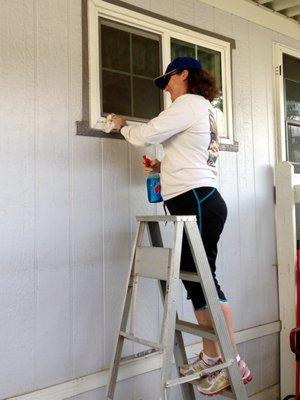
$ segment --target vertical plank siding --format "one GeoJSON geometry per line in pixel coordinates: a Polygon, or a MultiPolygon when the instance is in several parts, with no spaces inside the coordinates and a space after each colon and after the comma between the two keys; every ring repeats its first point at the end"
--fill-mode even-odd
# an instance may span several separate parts
{"type": "Polygon", "coordinates": [[[0,353],[3,360],[0,376],[0,397],[4,398],[11,394],[25,392],[32,389],[35,381],[34,362],[35,355],[34,346],[35,319],[36,315],[35,304],[35,274],[34,257],[35,239],[34,230],[35,212],[34,137],[35,113],[34,94],[35,90],[34,69],[34,59],[35,45],[34,30],[33,1],[20,5],[18,14],[14,15],[14,8],[18,7],[17,1],[1,4],[0,21],[1,30],[0,41],[0,80],[1,84],[0,109],[1,130],[0,141],[0,170],[1,182],[0,213],[1,269],[0,292],[1,311],[0,316],[1,336],[0,353]],[[18,71],[13,67],[19,64],[18,71]]]}
{"type": "MultiPolygon", "coordinates": [[[[0,16],[0,130],[1,195],[0,200],[0,355],[0,400],[33,391],[107,368],[111,358],[111,352],[120,315],[121,297],[135,229],[135,215],[162,212],[162,207],[146,203],[145,178],[141,170],[140,158],[144,150],[131,147],[124,141],[75,136],[75,121],[82,119],[82,98],[81,0],[2,0],[0,16]]],[[[278,302],[274,222],[273,181],[275,150],[272,63],[272,41],[278,41],[299,49],[300,43],[195,0],[127,0],[132,4],[236,39],[236,48],[232,53],[234,131],[239,145],[238,153],[221,153],[219,187],[228,205],[229,216],[220,245],[218,264],[220,278],[232,304],[236,330],[278,320],[278,302]]],[[[240,345],[240,353],[246,357],[255,373],[255,379],[249,386],[250,393],[278,383],[278,335],[273,335],[240,345]]],[[[158,290],[153,282],[143,282],[143,297],[139,305],[138,334],[150,338],[158,337],[161,308],[158,290]]],[[[117,399],[155,400],[152,389],[158,382],[158,375],[155,371],[144,377],[133,378],[118,385],[117,399]]],[[[194,319],[191,306],[186,300],[185,290],[181,289],[178,315],[194,319]]],[[[104,398],[104,390],[76,396],[77,400],[104,398]]],[[[141,350],[140,346],[126,343],[125,354],[141,350]]],[[[163,236],[167,243],[170,239],[168,226],[163,236]]],[[[196,339],[186,335],[187,343],[193,343],[196,339]]],[[[175,389],[173,398],[180,399],[180,393],[175,389]]]]}

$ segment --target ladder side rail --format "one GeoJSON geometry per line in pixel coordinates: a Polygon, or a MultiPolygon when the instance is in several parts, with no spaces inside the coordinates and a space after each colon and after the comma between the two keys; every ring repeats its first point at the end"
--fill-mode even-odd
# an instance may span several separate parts
{"type": "Polygon", "coordinates": [[[180,263],[182,243],[183,233],[183,222],[175,222],[175,225],[171,258],[166,290],[166,294],[164,308],[164,330],[162,343],[164,348],[161,373],[161,379],[160,400],[167,400],[167,391],[166,384],[171,378],[175,335],[176,313],[176,300],[179,290],[179,281],[180,263]]]}
{"type": "Polygon", "coordinates": [[[226,363],[233,359],[233,363],[228,368],[229,378],[230,378],[232,390],[238,400],[247,400],[248,398],[241,376],[233,350],[231,341],[225,320],[225,318],[221,308],[216,289],[211,272],[199,230],[196,222],[185,222],[185,227],[187,236],[197,271],[200,277],[202,287],[206,300],[213,324],[216,335],[217,334],[223,359],[226,363]]]}
{"type": "Polygon", "coordinates": [[[133,281],[133,273],[135,257],[136,250],[137,246],[140,246],[141,244],[145,229],[145,222],[139,222],[132,250],[128,274],[126,282],[124,298],[123,300],[121,317],[120,328],[117,332],[117,334],[114,351],[114,356],[109,373],[108,380],[107,391],[106,396],[108,400],[113,400],[114,394],[121,355],[124,342],[124,336],[120,335],[120,331],[126,331],[127,324],[131,301],[132,297],[133,281]]]}
{"type": "MultiPolygon", "coordinates": [[[[182,332],[178,331],[175,331],[174,350],[174,355],[177,371],[181,365],[188,363],[183,338],[182,332]]],[[[148,222],[147,226],[148,230],[148,234],[151,245],[157,247],[163,247],[163,243],[160,228],[158,222],[148,222]]],[[[184,400],[196,400],[194,391],[193,386],[187,383],[185,383],[180,385],[181,392],[184,400]]],[[[166,295],[166,281],[160,281],[159,284],[160,293],[162,301],[162,304],[164,304],[166,295]]],[[[176,314],[176,321],[178,320],[178,316],[176,314]]]]}
{"type": "Polygon", "coordinates": [[[139,276],[135,274],[134,275],[132,278],[132,292],[131,309],[130,326],[129,330],[131,335],[135,336],[136,326],[137,304],[138,289],[139,277],[139,276]]]}
{"type": "Polygon", "coordinates": [[[275,176],[276,200],[275,214],[276,226],[277,256],[278,272],[279,307],[279,311],[281,323],[280,342],[280,366],[281,398],[283,398],[294,391],[295,374],[294,361],[294,357],[289,346],[289,338],[290,332],[296,325],[296,313],[295,309],[296,287],[295,271],[296,269],[296,223],[295,202],[299,202],[299,188],[294,186],[294,166],[288,162],[283,162],[276,165],[275,176]]]}
{"type": "MultiPolygon", "coordinates": [[[[164,296],[162,297],[163,311],[163,315],[161,329],[160,339],[160,343],[163,343],[164,339],[164,337],[163,337],[166,327],[168,308],[167,301],[168,303],[168,292],[170,280],[170,274],[168,273],[166,281],[161,281],[158,283],[164,284],[164,296]]],[[[171,252],[170,250],[168,263],[169,267],[168,272],[169,272],[170,272],[172,265],[171,267],[172,257],[172,250],[171,252]]],[[[176,313],[176,318],[177,316],[177,311],[176,313]]]]}

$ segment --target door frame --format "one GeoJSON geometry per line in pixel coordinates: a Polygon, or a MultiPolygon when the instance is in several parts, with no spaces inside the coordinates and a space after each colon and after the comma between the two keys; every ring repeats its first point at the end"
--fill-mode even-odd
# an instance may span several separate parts
{"type": "Polygon", "coordinates": [[[284,102],[285,96],[284,90],[283,67],[283,54],[287,54],[299,59],[300,61],[300,50],[295,49],[284,45],[279,43],[273,43],[273,57],[275,77],[274,82],[274,90],[275,108],[274,106],[275,114],[275,123],[276,145],[276,159],[277,163],[283,161],[287,161],[286,152],[287,148],[286,143],[286,135],[285,112],[284,102]]]}

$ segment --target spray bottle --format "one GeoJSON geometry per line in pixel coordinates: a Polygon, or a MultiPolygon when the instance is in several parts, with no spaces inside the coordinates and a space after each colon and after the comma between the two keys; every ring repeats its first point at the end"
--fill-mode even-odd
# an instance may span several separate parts
{"type": "MultiPolygon", "coordinates": [[[[148,201],[151,203],[155,203],[163,201],[161,194],[160,176],[159,173],[154,172],[150,172],[147,176],[147,187],[148,201]]],[[[146,167],[151,167],[151,159],[147,158],[146,154],[143,157],[146,167]]]]}

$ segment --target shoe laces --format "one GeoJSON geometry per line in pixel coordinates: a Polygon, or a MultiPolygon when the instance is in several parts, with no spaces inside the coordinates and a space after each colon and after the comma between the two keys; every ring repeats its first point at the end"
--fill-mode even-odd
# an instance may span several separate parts
{"type": "Polygon", "coordinates": [[[197,369],[199,366],[202,369],[208,368],[208,366],[201,357],[200,359],[199,357],[199,359],[195,361],[192,365],[193,365],[193,367],[197,369]]]}
{"type": "Polygon", "coordinates": [[[207,380],[210,382],[208,383],[212,383],[221,375],[225,375],[223,376],[227,378],[227,373],[225,369],[221,369],[223,370],[219,370],[212,373],[208,375],[207,380]]]}

